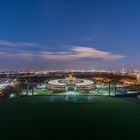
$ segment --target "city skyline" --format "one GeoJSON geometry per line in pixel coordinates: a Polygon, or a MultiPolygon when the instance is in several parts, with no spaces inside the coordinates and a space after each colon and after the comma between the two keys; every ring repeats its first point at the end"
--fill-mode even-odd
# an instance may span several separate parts
{"type": "Polygon", "coordinates": [[[106,0],[108,1],[100,0],[62,0],[38,0],[34,1],[32,0],[26,1],[6,0],[0,2],[0,16],[1,20],[0,27],[0,70],[24,70],[65,69],[119,69],[123,67],[127,69],[140,69],[140,58],[139,53],[140,49],[139,46],[140,44],[139,39],[140,27],[139,29],[140,19],[139,17],[140,11],[139,7],[140,3],[136,0],[106,0]]]}

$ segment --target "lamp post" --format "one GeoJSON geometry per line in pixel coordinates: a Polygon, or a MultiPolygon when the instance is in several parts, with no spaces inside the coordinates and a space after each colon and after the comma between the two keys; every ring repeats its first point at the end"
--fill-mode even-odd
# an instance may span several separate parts
{"type": "Polygon", "coordinates": [[[28,97],[29,91],[29,87],[28,82],[26,86],[26,91],[28,97]]]}
{"type": "Polygon", "coordinates": [[[114,86],[115,94],[116,96],[117,89],[116,84],[118,83],[114,83],[114,86]]]}
{"type": "Polygon", "coordinates": [[[34,83],[32,83],[32,97],[34,94],[34,83]]]}
{"type": "Polygon", "coordinates": [[[111,93],[110,89],[111,87],[110,82],[109,81],[109,97],[111,93]]]}

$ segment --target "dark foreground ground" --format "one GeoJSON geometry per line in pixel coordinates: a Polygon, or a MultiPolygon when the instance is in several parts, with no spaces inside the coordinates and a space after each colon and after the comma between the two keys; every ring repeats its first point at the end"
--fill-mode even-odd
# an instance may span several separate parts
{"type": "Polygon", "coordinates": [[[82,138],[89,139],[87,138],[98,140],[98,139],[107,140],[118,140],[122,139],[133,140],[140,140],[140,103],[137,99],[131,98],[123,98],[109,97],[99,96],[101,97],[95,96],[92,103],[88,103],[82,102],[78,103],[66,102],[62,102],[48,103],[45,97],[25,97],[13,99],[0,100],[0,140],[15,139],[47,139],[73,139],[73,140],[82,138]]]}

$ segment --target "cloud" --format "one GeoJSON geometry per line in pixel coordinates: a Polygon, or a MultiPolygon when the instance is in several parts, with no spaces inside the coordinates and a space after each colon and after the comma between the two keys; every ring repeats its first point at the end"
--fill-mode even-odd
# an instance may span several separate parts
{"type": "MultiPolygon", "coordinates": [[[[39,52],[33,51],[21,51],[15,52],[1,51],[0,54],[0,69],[4,68],[21,69],[46,69],[44,68],[51,69],[82,69],[87,68],[85,69],[96,67],[100,68],[102,66],[106,66],[109,64],[113,64],[114,67],[114,61],[112,60],[118,60],[125,57],[125,56],[119,54],[115,54],[110,52],[98,50],[99,49],[89,47],[81,46],[71,46],[71,48],[66,50],[67,51],[37,51],[39,52]]],[[[28,43],[25,45],[31,46],[34,44],[28,44],[28,43]]],[[[118,62],[120,62],[121,61],[117,61],[115,64],[118,62]]]]}
{"type": "Polygon", "coordinates": [[[118,54],[114,54],[110,52],[102,51],[95,48],[84,47],[78,46],[74,46],[76,47],[71,50],[74,51],[76,53],[75,57],[80,58],[84,57],[87,58],[85,57],[90,58],[97,58],[107,60],[114,60],[119,59],[125,57],[125,56],[118,54]]]}
{"type": "Polygon", "coordinates": [[[5,52],[5,54],[0,54],[1,55],[0,57],[2,58],[11,57],[21,57],[25,56],[25,54],[29,56],[37,56],[45,59],[60,60],[62,61],[73,60],[85,58],[89,58],[94,59],[92,58],[107,60],[114,60],[119,59],[124,57],[123,55],[115,54],[114,54],[110,52],[102,51],[95,48],[93,48],[82,46],[71,46],[72,49],[66,50],[68,51],[54,52],[44,51],[36,53],[32,52],[28,52],[22,51],[20,50],[27,50],[28,48],[37,47],[38,47],[38,49],[44,48],[45,47],[41,45],[36,43],[30,42],[13,42],[6,40],[0,40],[0,50],[5,52]],[[6,53],[7,51],[11,51],[10,50],[11,48],[12,52],[14,51],[18,51],[19,53],[17,54],[11,53],[6,53]],[[7,45],[7,48],[6,47],[7,45]]]}
{"type": "Polygon", "coordinates": [[[6,46],[13,47],[17,47],[19,45],[16,43],[5,40],[0,40],[0,46],[6,46]]]}
{"type": "Polygon", "coordinates": [[[21,46],[34,47],[38,47],[42,45],[40,45],[35,43],[27,42],[19,42],[21,43],[17,43],[21,46]]]}
{"type": "Polygon", "coordinates": [[[42,45],[40,45],[35,43],[29,42],[14,42],[7,40],[0,40],[0,46],[4,46],[5,48],[5,46],[10,47],[18,47],[22,46],[33,47],[38,47],[42,45]]]}
{"type": "Polygon", "coordinates": [[[6,59],[4,60],[9,59],[11,60],[12,59],[30,59],[35,55],[31,53],[12,53],[0,52],[0,58],[2,59],[6,59]]]}
{"type": "Polygon", "coordinates": [[[37,57],[45,59],[49,59],[59,61],[57,60],[62,61],[68,61],[80,59],[87,59],[85,58],[96,59],[109,60],[115,60],[120,59],[125,57],[125,56],[118,54],[114,54],[110,52],[103,51],[95,49],[96,48],[85,47],[77,46],[73,46],[72,49],[68,50],[69,51],[53,52],[46,52],[48,51],[42,52],[37,52],[39,53],[31,52],[33,53],[29,52],[22,52],[14,54],[8,53],[2,53],[1,51],[0,56],[0,58],[17,58],[17,57],[21,58],[28,57],[32,58],[33,57],[37,57]]]}
{"type": "Polygon", "coordinates": [[[110,52],[103,51],[95,49],[96,48],[85,47],[77,46],[73,46],[73,48],[67,51],[61,52],[44,52],[40,53],[43,58],[57,60],[65,60],[63,61],[70,60],[82,59],[87,58],[96,59],[111,60],[115,60],[120,59],[125,57],[125,56],[118,54],[114,54],[110,52]]]}

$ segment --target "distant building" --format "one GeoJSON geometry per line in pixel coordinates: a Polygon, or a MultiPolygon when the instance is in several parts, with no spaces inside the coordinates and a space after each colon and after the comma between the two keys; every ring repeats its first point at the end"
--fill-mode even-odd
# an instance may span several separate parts
{"type": "Polygon", "coordinates": [[[140,73],[138,73],[140,72],[136,73],[136,78],[139,83],[140,81],[140,73]]]}

